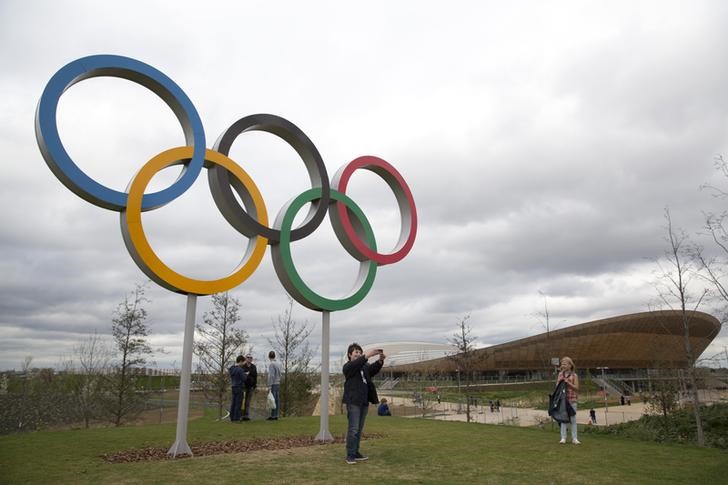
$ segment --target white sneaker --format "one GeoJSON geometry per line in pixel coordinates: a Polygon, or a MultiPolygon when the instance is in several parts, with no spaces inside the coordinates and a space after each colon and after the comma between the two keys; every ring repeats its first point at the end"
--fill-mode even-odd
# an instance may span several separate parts
{"type": "Polygon", "coordinates": [[[566,439],[564,439],[562,438],[559,443],[561,444],[565,444],[566,443],[566,439]]]}
{"type": "Polygon", "coordinates": [[[572,443],[576,445],[580,445],[581,443],[578,439],[574,439],[573,438],[572,443]]]}

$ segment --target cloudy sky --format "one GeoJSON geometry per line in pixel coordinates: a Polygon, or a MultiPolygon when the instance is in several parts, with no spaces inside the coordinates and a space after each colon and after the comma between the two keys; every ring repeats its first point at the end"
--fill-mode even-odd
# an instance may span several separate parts
{"type": "MultiPolygon", "coordinates": [[[[666,250],[664,209],[669,206],[674,224],[693,235],[703,226],[703,211],[722,211],[721,202],[698,188],[705,182],[728,185],[712,164],[716,156],[728,153],[728,5],[724,2],[377,2],[193,2],[129,1],[121,2],[4,0],[0,5],[0,151],[3,155],[0,225],[0,369],[17,368],[27,355],[38,365],[54,365],[93,331],[108,336],[114,308],[145,277],[130,258],[121,236],[118,213],[93,206],[67,190],[50,171],[39,152],[34,133],[35,109],[46,82],[63,65],[90,54],[118,54],[148,63],[171,77],[190,97],[203,121],[208,146],[237,119],[255,113],[273,113],[294,122],[316,144],[331,177],[340,166],[361,155],[376,155],[392,163],[406,179],[418,205],[419,229],[414,249],[402,262],[380,268],[371,293],[357,307],[331,314],[332,353],[340,355],[348,343],[411,340],[445,343],[466,314],[480,346],[495,344],[544,331],[536,315],[547,304],[555,328],[645,310],[655,301],[655,262],[666,250]]],[[[63,143],[78,166],[102,184],[121,191],[145,162],[163,150],[185,144],[181,127],[170,109],[154,93],[125,79],[95,78],[74,85],[61,97],[57,120],[63,143]]],[[[177,272],[203,279],[220,278],[235,269],[248,242],[225,222],[212,200],[204,175],[181,198],[144,215],[145,230],[156,253],[177,272]]],[[[271,134],[249,132],[236,140],[230,155],[254,178],[273,219],[285,202],[310,187],[303,163],[289,146],[271,134]]],[[[308,285],[327,297],[341,297],[353,283],[359,265],[343,250],[326,220],[311,237],[292,245],[295,264],[308,285]]],[[[242,303],[242,326],[249,334],[258,360],[267,352],[272,322],[288,305],[267,253],[256,273],[232,292],[242,303]]],[[[186,298],[149,282],[147,293],[152,345],[167,350],[154,356],[159,367],[180,367],[186,298]]],[[[396,244],[400,228],[397,204],[386,183],[369,171],[356,171],[348,192],[372,222],[379,247],[386,251],[396,244]]],[[[320,344],[320,314],[295,304],[293,317],[314,327],[313,343],[320,344]]],[[[180,171],[169,168],[153,179],[152,188],[164,188],[180,171]]],[[[725,330],[703,356],[723,351],[728,342],[725,330]]],[[[210,309],[210,297],[199,297],[197,318],[210,309]]]]}

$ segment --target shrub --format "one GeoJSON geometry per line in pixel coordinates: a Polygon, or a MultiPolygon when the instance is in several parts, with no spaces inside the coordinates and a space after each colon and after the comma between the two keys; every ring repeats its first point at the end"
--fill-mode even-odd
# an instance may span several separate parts
{"type": "MultiPolygon", "coordinates": [[[[692,408],[687,408],[670,414],[666,417],[662,415],[646,415],[635,421],[604,427],[593,426],[586,429],[585,432],[599,434],[609,434],[649,441],[678,443],[697,444],[695,419],[692,408]]],[[[717,404],[709,407],[701,407],[700,413],[703,420],[703,424],[706,446],[723,449],[728,449],[728,404],[717,404]]]]}

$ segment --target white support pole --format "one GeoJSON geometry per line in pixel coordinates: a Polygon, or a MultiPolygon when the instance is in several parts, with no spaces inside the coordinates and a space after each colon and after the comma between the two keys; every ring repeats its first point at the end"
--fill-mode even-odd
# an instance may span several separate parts
{"type": "Polygon", "coordinates": [[[176,435],[176,441],[168,451],[168,455],[172,457],[179,455],[188,455],[192,456],[192,452],[186,440],[188,419],[190,389],[192,360],[196,305],[197,295],[188,294],[187,298],[186,313],[185,330],[183,342],[183,351],[178,408],[176,435]]]}
{"type": "Polygon", "coordinates": [[[330,333],[330,311],[322,311],[322,347],[321,374],[320,397],[320,430],[315,439],[319,441],[329,442],[333,441],[333,437],[329,431],[329,355],[330,333]]]}

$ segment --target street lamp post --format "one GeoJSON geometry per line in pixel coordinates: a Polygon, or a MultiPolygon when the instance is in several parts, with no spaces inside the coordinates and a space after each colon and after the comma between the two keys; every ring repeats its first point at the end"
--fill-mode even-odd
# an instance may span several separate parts
{"type": "Polygon", "coordinates": [[[558,357],[551,357],[550,361],[552,366],[554,366],[554,376],[558,376],[560,363],[560,358],[558,357]]]}
{"type": "Polygon", "coordinates": [[[609,367],[597,367],[597,369],[601,370],[603,389],[604,400],[605,406],[605,425],[609,426],[608,425],[608,409],[607,394],[607,390],[605,374],[605,370],[609,369],[609,367]]]}

